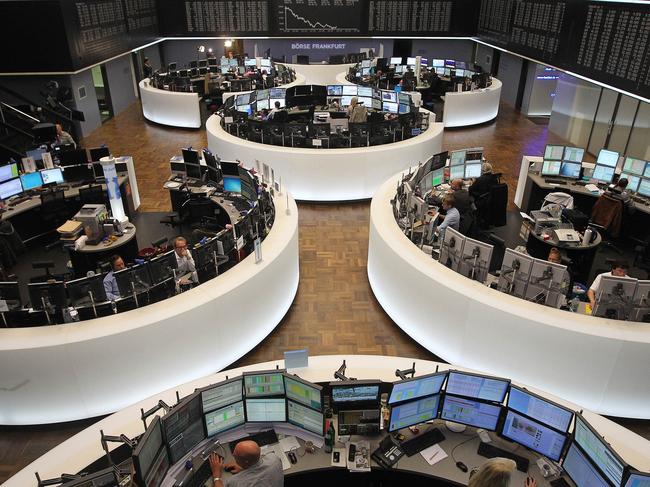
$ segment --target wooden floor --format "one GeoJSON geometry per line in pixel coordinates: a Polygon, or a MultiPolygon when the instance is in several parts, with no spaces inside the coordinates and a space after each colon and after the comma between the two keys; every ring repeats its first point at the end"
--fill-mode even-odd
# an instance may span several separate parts
{"type": "MultiPolygon", "coordinates": [[[[400,330],[379,306],[371,291],[366,274],[369,216],[369,202],[338,204],[299,204],[300,259],[300,284],[296,298],[288,313],[279,325],[261,345],[237,362],[237,366],[282,358],[284,350],[308,347],[311,355],[328,354],[369,354],[394,355],[436,360],[434,356],[400,330]]],[[[107,144],[113,154],[132,155],[135,161],[143,211],[164,211],[170,208],[168,193],[161,188],[169,173],[169,158],[180,153],[180,147],[202,148],[208,146],[205,131],[174,129],[154,125],[144,121],[139,104],[135,104],[82,141],[85,148],[107,144]]],[[[443,145],[445,150],[483,145],[486,156],[509,185],[511,205],[518,176],[521,158],[525,154],[541,154],[547,142],[562,142],[558,138],[548,133],[547,126],[531,122],[507,105],[502,104],[498,119],[494,123],[474,128],[445,131],[443,145]]],[[[91,424],[94,419],[64,425],[24,428],[0,428],[0,483],[4,480],[65,439],[91,424]]],[[[649,422],[626,421],[625,425],[650,439],[649,422]]]]}

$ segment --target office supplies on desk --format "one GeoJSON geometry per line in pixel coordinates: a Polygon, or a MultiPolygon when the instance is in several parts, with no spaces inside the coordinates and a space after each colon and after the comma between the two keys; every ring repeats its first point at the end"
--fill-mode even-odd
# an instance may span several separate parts
{"type": "Polygon", "coordinates": [[[421,451],[420,453],[425,460],[426,460],[429,465],[434,465],[448,456],[446,452],[442,448],[438,443],[421,451]]]}

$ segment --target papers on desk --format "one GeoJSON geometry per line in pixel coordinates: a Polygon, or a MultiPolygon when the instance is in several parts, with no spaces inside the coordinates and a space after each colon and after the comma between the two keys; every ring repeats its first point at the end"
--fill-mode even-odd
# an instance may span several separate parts
{"type": "Polygon", "coordinates": [[[426,460],[429,465],[434,465],[448,456],[439,444],[436,444],[423,450],[420,453],[425,460],[426,460]]]}
{"type": "MultiPolygon", "coordinates": [[[[354,472],[371,472],[370,463],[370,445],[368,441],[360,441],[355,443],[356,447],[356,451],[355,456],[353,461],[347,460],[347,466],[349,471],[354,472]]],[[[346,459],[348,456],[348,452],[346,452],[346,459]]]]}
{"type": "Polygon", "coordinates": [[[285,453],[300,448],[300,445],[295,436],[287,436],[279,440],[279,443],[285,453]]]}
{"type": "Polygon", "coordinates": [[[591,184],[587,184],[586,186],[585,184],[585,189],[591,192],[595,193],[599,193],[601,192],[597,185],[591,184]]]}
{"type": "Polygon", "coordinates": [[[276,443],[269,445],[265,445],[261,447],[261,453],[263,456],[270,455],[275,455],[281,460],[282,466],[283,471],[291,468],[291,464],[287,456],[284,452],[280,443],[276,443]]]}

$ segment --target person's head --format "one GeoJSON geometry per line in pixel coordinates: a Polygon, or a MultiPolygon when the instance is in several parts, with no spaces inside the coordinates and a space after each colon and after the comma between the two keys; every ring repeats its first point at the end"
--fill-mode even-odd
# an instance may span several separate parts
{"type": "Polygon", "coordinates": [[[118,271],[123,269],[126,267],[124,262],[121,256],[120,256],[116,254],[110,257],[110,263],[113,271],[118,271]]]}
{"type": "Polygon", "coordinates": [[[238,443],[233,452],[233,456],[237,464],[244,469],[248,468],[254,465],[259,461],[260,455],[260,448],[256,442],[251,440],[246,440],[238,443]]]}
{"type": "Polygon", "coordinates": [[[561,254],[558,248],[554,247],[552,247],[549,252],[548,256],[547,261],[553,263],[560,264],[562,263],[562,259],[561,254]]]}
{"type": "Polygon", "coordinates": [[[620,277],[625,277],[627,276],[627,272],[629,268],[629,264],[625,261],[616,261],[612,264],[611,268],[611,272],[613,276],[620,277]]]}
{"type": "Polygon", "coordinates": [[[150,62],[149,58],[146,58],[145,56],[144,60],[144,64],[147,64],[147,66],[150,62]]]}
{"type": "Polygon", "coordinates": [[[54,126],[56,126],[56,129],[57,135],[61,135],[63,131],[62,125],[58,123],[54,126]]]}
{"type": "Polygon", "coordinates": [[[455,206],[455,198],[450,194],[444,197],[443,200],[442,204],[444,209],[447,210],[455,206]]]}
{"type": "Polygon", "coordinates": [[[453,180],[452,180],[450,184],[451,188],[455,191],[461,190],[463,187],[463,180],[458,178],[453,180]]]}
{"type": "Polygon", "coordinates": [[[628,184],[628,179],[626,178],[621,178],[617,181],[616,185],[619,189],[623,190],[626,189],[626,188],[628,184]]]}
{"type": "Polygon", "coordinates": [[[513,460],[498,457],[490,459],[483,464],[479,469],[471,478],[467,487],[509,487],[510,483],[511,474],[517,466],[513,460]]]}
{"type": "Polygon", "coordinates": [[[356,97],[352,97],[351,99],[350,106],[354,107],[355,106],[358,104],[358,98],[356,97]]]}
{"type": "Polygon", "coordinates": [[[274,105],[276,109],[279,109],[281,105],[282,104],[278,101],[275,101],[274,105]]]}
{"type": "Polygon", "coordinates": [[[482,174],[492,174],[493,170],[492,165],[489,163],[486,162],[482,164],[482,174]]]}
{"type": "Polygon", "coordinates": [[[174,249],[178,256],[181,257],[185,256],[187,252],[187,241],[184,237],[180,236],[174,240],[174,249]]]}

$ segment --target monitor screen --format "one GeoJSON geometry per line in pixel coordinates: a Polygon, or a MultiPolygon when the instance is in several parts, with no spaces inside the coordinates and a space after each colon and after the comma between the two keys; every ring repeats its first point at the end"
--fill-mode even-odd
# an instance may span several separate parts
{"type": "Polygon", "coordinates": [[[481,176],[481,170],[482,164],[478,163],[480,164],[469,164],[465,165],[465,170],[464,179],[477,178],[481,176]]]}
{"type": "Polygon", "coordinates": [[[364,67],[370,67],[371,65],[371,60],[369,59],[365,59],[361,61],[361,66],[364,67]]]}
{"type": "Polygon", "coordinates": [[[422,423],[437,418],[438,414],[440,395],[434,395],[398,405],[392,406],[390,416],[389,431],[392,432],[404,428],[422,423]]]}
{"type": "Polygon", "coordinates": [[[242,105],[246,105],[250,103],[250,99],[251,99],[250,93],[245,93],[236,96],[236,102],[235,104],[239,106],[242,105]]]}
{"type": "Polygon", "coordinates": [[[235,402],[241,401],[243,396],[243,383],[242,378],[236,378],[209,387],[201,391],[202,404],[203,412],[207,412],[235,402]]]}
{"type": "Polygon", "coordinates": [[[647,162],[646,165],[644,173],[644,177],[649,178],[650,178],[650,162],[647,162]]]}
{"type": "Polygon", "coordinates": [[[501,410],[501,406],[449,395],[445,395],[440,415],[441,419],[495,431],[498,422],[501,410]]]}
{"type": "Polygon", "coordinates": [[[422,57],[421,56],[420,61],[421,66],[428,66],[428,59],[424,57],[422,57]]]}
{"type": "Polygon", "coordinates": [[[224,190],[228,192],[237,193],[241,193],[242,186],[240,178],[236,177],[228,176],[223,176],[224,190]]]}
{"type": "Polygon", "coordinates": [[[410,113],[410,105],[404,104],[399,104],[399,113],[402,114],[406,113],[410,113]]]}
{"type": "Polygon", "coordinates": [[[104,157],[109,157],[110,153],[109,148],[104,146],[104,147],[95,148],[91,148],[89,151],[90,155],[90,160],[93,161],[99,161],[104,157]]]}
{"type": "Polygon", "coordinates": [[[625,482],[625,487],[650,487],[650,474],[637,472],[632,472],[629,477],[626,483],[625,482]]]}
{"type": "Polygon", "coordinates": [[[436,74],[440,75],[444,75],[445,73],[445,68],[443,67],[436,67],[435,70],[436,74]]]}
{"type": "Polygon", "coordinates": [[[244,385],[246,397],[259,397],[281,395],[285,393],[283,374],[283,371],[268,371],[270,372],[256,373],[244,373],[244,385]]]}
{"type": "Polygon", "coordinates": [[[238,112],[242,112],[248,114],[249,116],[252,115],[253,111],[253,109],[251,105],[239,105],[235,107],[238,112]]]}
{"type": "Polygon", "coordinates": [[[626,157],[624,162],[623,169],[624,172],[634,174],[639,176],[643,176],[646,166],[646,161],[630,157],[626,157]]]}
{"type": "Polygon", "coordinates": [[[544,160],[542,168],[541,174],[545,176],[557,176],[560,174],[561,166],[561,161],[557,160],[544,160]]]}
{"type": "Polygon", "coordinates": [[[361,69],[361,75],[363,76],[367,76],[371,74],[371,68],[367,67],[361,69]]]}
{"type": "Polygon", "coordinates": [[[638,193],[644,196],[649,197],[650,197],[650,180],[645,178],[640,181],[640,183],[638,189],[638,193]]]}
{"type": "Polygon", "coordinates": [[[341,385],[333,384],[331,388],[331,398],[333,403],[337,403],[370,402],[378,401],[379,397],[379,391],[380,385],[377,383],[365,383],[359,382],[358,386],[353,384],[341,385]]]}
{"type": "Polygon", "coordinates": [[[642,178],[641,177],[625,173],[621,173],[620,178],[621,179],[627,179],[628,183],[626,187],[627,190],[630,191],[634,192],[638,192],[638,189],[640,182],[642,178]]]}
{"type": "Polygon", "coordinates": [[[355,85],[342,85],[342,93],[343,95],[352,96],[357,96],[358,92],[357,86],[355,85]]]}
{"type": "Polygon", "coordinates": [[[407,57],[407,61],[406,64],[408,65],[415,66],[416,64],[416,57],[407,57]]]}
{"type": "Polygon", "coordinates": [[[57,168],[42,170],[40,173],[44,184],[56,184],[63,183],[64,181],[63,173],[61,168],[55,167],[57,168]]]}
{"type": "Polygon", "coordinates": [[[198,151],[188,148],[186,149],[182,149],[182,153],[184,162],[186,163],[195,164],[199,164],[199,155],[198,151]]]}
{"type": "Polygon", "coordinates": [[[564,153],[565,146],[553,145],[548,145],[545,147],[544,160],[562,160],[564,153]]]}
{"type": "Polygon", "coordinates": [[[341,96],[343,93],[343,86],[341,85],[327,85],[327,95],[330,96],[341,96]]]}
{"type": "Polygon", "coordinates": [[[455,60],[451,60],[447,59],[445,61],[445,66],[448,67],[454,68],[456,65],[456,64],[455,60]]]}
{"type": "Polygon", "coordinates": [[[396,103],[383,101],[383,110],[388,112],[391,113],[398,113],[399,107],[400,106],[396,103]]]}
{"type": "Polygon", "coordinates": [[[26,152],[26,157],[31,157],[36,161],[41,161],[42,159],[42,154],[47,151],[44,149],[39,148],[27,151],[26,152]]]}
{"type": "Polygon", "coordinates": [[[445,64],[445,63],[443,59],[432,59],[431,66],[433,67],[437,67],[444,68],[445,64]]]}
{"type": "Polygon", "coordinates": [[[363,105],[368,108],[371,108],[372,106],[373,99],[370,97],[365,97],[359,96],[358,99],[358,103],[363,105]]]}
{"type": "Polygon", "coordinates": [[[340,100],[340,102],[341,106],[346,107],[344,106],[349,106],[351,103],[352,96],[342,96],[340,100]]]}
{"type": "Polygon", "coordinates": [[[201,179],[202,174],[201,173],[201,167],[198,163],[194,164],[185,163],[185,169],[187,177],[193,179],[201,179]]]}
{"type": "Polygon", "coordinates": [[[228,65],[221,65],[220,69],[221,73],[222,74],[228,74],[230,69],[228,65]]]}
{"type": "Polygon", "coordinates": [[[398,65],[396,66],[395,67],[395,73],[398,74],[402,74],[405,72],[405,68],[407,68],[403,65],[398,65]]]}
{"type": "Polygon", "coordinates": [[[205,434],[203,426],[203,420],[201,408],[201,399],[200,394],[196,393],[183,401],[162,418],[163,428],[168,448],[171,463],[173,464],[177,462],[201,441],[205,438],[205,434]]]}
{"type": "Polygon", "coordinates": [[[163,447],[154,460],[154,461],[148,475],[145,477],[143,485],[147,487],[160,487],[165,478],[170,466],[167,450],[163,447]]]}
{"type": "Polygon", "coordinates": [[[597,180],[608,184],[611,183],[614,173],[615,169],[616,168],[597,164],[593,171],[592,178],[597,180]]]}
{"type": "Polygon", "coordinates": [[[575,179],[580,179],[581,166],[582,167],[580,163],[562,162],[559,175],[565,177],[575,179]]]}
{"type": "Polygon", "coordinates": [[[267,58],[262,58],[260,61],[260,66],[263,67],[269,68],[272,66],[271,61],[271,59],[267,58]]]}
{"type": "Polygon", "coordinates": [[[459,150],[461,151],[452,151],[450,154],[450,166],[452,166],[461,165],[465,163],[465,158],[466,154],[464,150],[459,150]]]}
{"type": "Polygon", "coordinates": [[[261,99],[256,102],[256,109],[259,111],[266,109],[268,110],[270,108],[269,99],[261,99]]]}
{"type": "Polygon", "coordinates": [[[159,417],[155,417],[147,429],[140,439],[132,455],[134,468],[139,479],[143,482],[148,475],[161,449],[164,451],[164,445],[162,428],[162,424],[159,417]]]}
{"type": "Polygon", "coordinates": [[[386,91],[382,91],[381,93],[382,99],[382,101],[386,102],[390,102],[397,103],[398,101],[397,94],[396,92],[386,91]]]}
{"type": "Polygon", "coordinates": [[[581,415],[576,415],[574,434],[574,440],[578,445],[606,477],[615,485],[621,485],[625,468],[624,462],[618,458],[618,456],[592,428],[584,419],[581,415]]]}
{"type": "Polygon", "coordinates": [[[0,167],[0,182],[2,182],[15,178],[19,177],[18,167],[16,163],[11,163],[0,167]]]}
{"type": "Polygon", "coordinates": [[[610,485],[604,477],[598,471],[574,443],[572,443],[568,450],[562,465],[566,473],[573,481],[577,487],[610,487],[610,485]]]}
{"type": "Polygon", "coordinates": [[[570,410],[519,387],[512,385],[510,390],[507,404],[509,408],[524,414],[538,421],[562,432],[567,432],[571,423],[574,413],[570,410]]]}
{"type": "Polygon", "coordinates": [[[564,153],[563,161],[566,161],[580,163],[582,162],[584,153],[584,149],[582,148],[570,147],[566,147],[564,153]]]}
{"type": "Polygon", "coordinates": [[[247,399],[245,400],[246,406],[246,417],[248,422],[286,422],[286,403],[284,398],[247,399]]]}
{"type": "Polygon", "coordinates": [[[373,90],[372,87],[367,87],[359,86],[358,89],[358,96],[361,97],[368,97],[372,98],[373,94],[373,90]]]}
{"type": "Polygon", "coordinates": [[[390,64],[395,65],[401,65],[402,61],[402,57],[391,57],[390,60],[390,64]]]}
{"type": "Polygon", "coordinates": [[[205,414],[205,419],[207,436],[210,437],[241,425],[245,423],[244,406],[243,400],[205,414]]]}
{"type": "Polygon", "coordinates": [[[601,149],[598,156],[596,163],[602,165],[612,167],[616,167],[619,157],[619,153],[617,152],[601,149]]]}
{"type": "Polygon", "coordinates": [[[257,66],[257,62],[255,58],[251,59],[247,59],[244,61],[244,65],[247,66],[251,67],[255,67],[257,66]]]}
{"type": "Polygon", "coordinates": [[[464,77],[465,75],[465,70],[461,69],[456,69],[455,72],[455,76],[458,77],[464,77]]]}
{"type": "Polygon", "coordinates": [[[315,409],[321,409],[322,405],[321,393],[323,389],[319,386],[302,380],[296,377],[285,376],[285,387],[287,399],[288,398],[315,409]]]}
{"type": "Polygon", "coordinates": [[[416,399],[430,395],[439,394],[443,384],[447,376],[447,372],[440,372],[398,382],[395,382],[388,400],[388,404],[393,404],[405,401],[416,399]]]}
{"type": "Polygon", "coordinates": [[[322,412],[311,409],[294,401],[288,400],[287,405],[288,422],[318,435],[324,435],[324,416],[322,412]]]}
{"type": "Polygon", "coordinates": [[[26,191],[40,187],[43,185],[43,180],[40,172],[35,172],[31,173],[22,174],[20,177],[24,192],[26,191]]]}
{"type": "Polygon", "coordinates": [[[513,411],[508,411],[501,432],[502,436],[522,445],[545,456],[550,459],[558,462],[567,439],[566,435],[558,432],[517,413],[513,411]]]}
{"type": "Polygon", "coordinates": [[[444,182],[444,168],[443,168],[436,170],[432,171],[431,176],[432,174],[432,187],[436,187],[444,182]]]}
{"type": "Polygon", "coordinates": [[[12,196],[22,193],[23,190],[20,178],[16,178],[0,183],[0,199],[6,199],[12,196]]]}
{"type": "Polygon", "coordinates": [[[458,372],[459,371],[450,371],[446,389],[447,393],[478,399],[496,402],[502,402],[504,399],[510,384],[510,380],[498,378],[458,372]]]}
{"type": "Polygon", "coordinates": [[[465,167],[464,165],[458,165],[456,166],[451,166],[450,169],[450,176],[449,174],[450,181],[456,179],[464,179],[465,167]]]}
{"type": "Polygon", "coordinates": [[[234,67],[238,66],[238,62],[237,59],[228,59],[228,64],[233,67],[234,67]]]}

